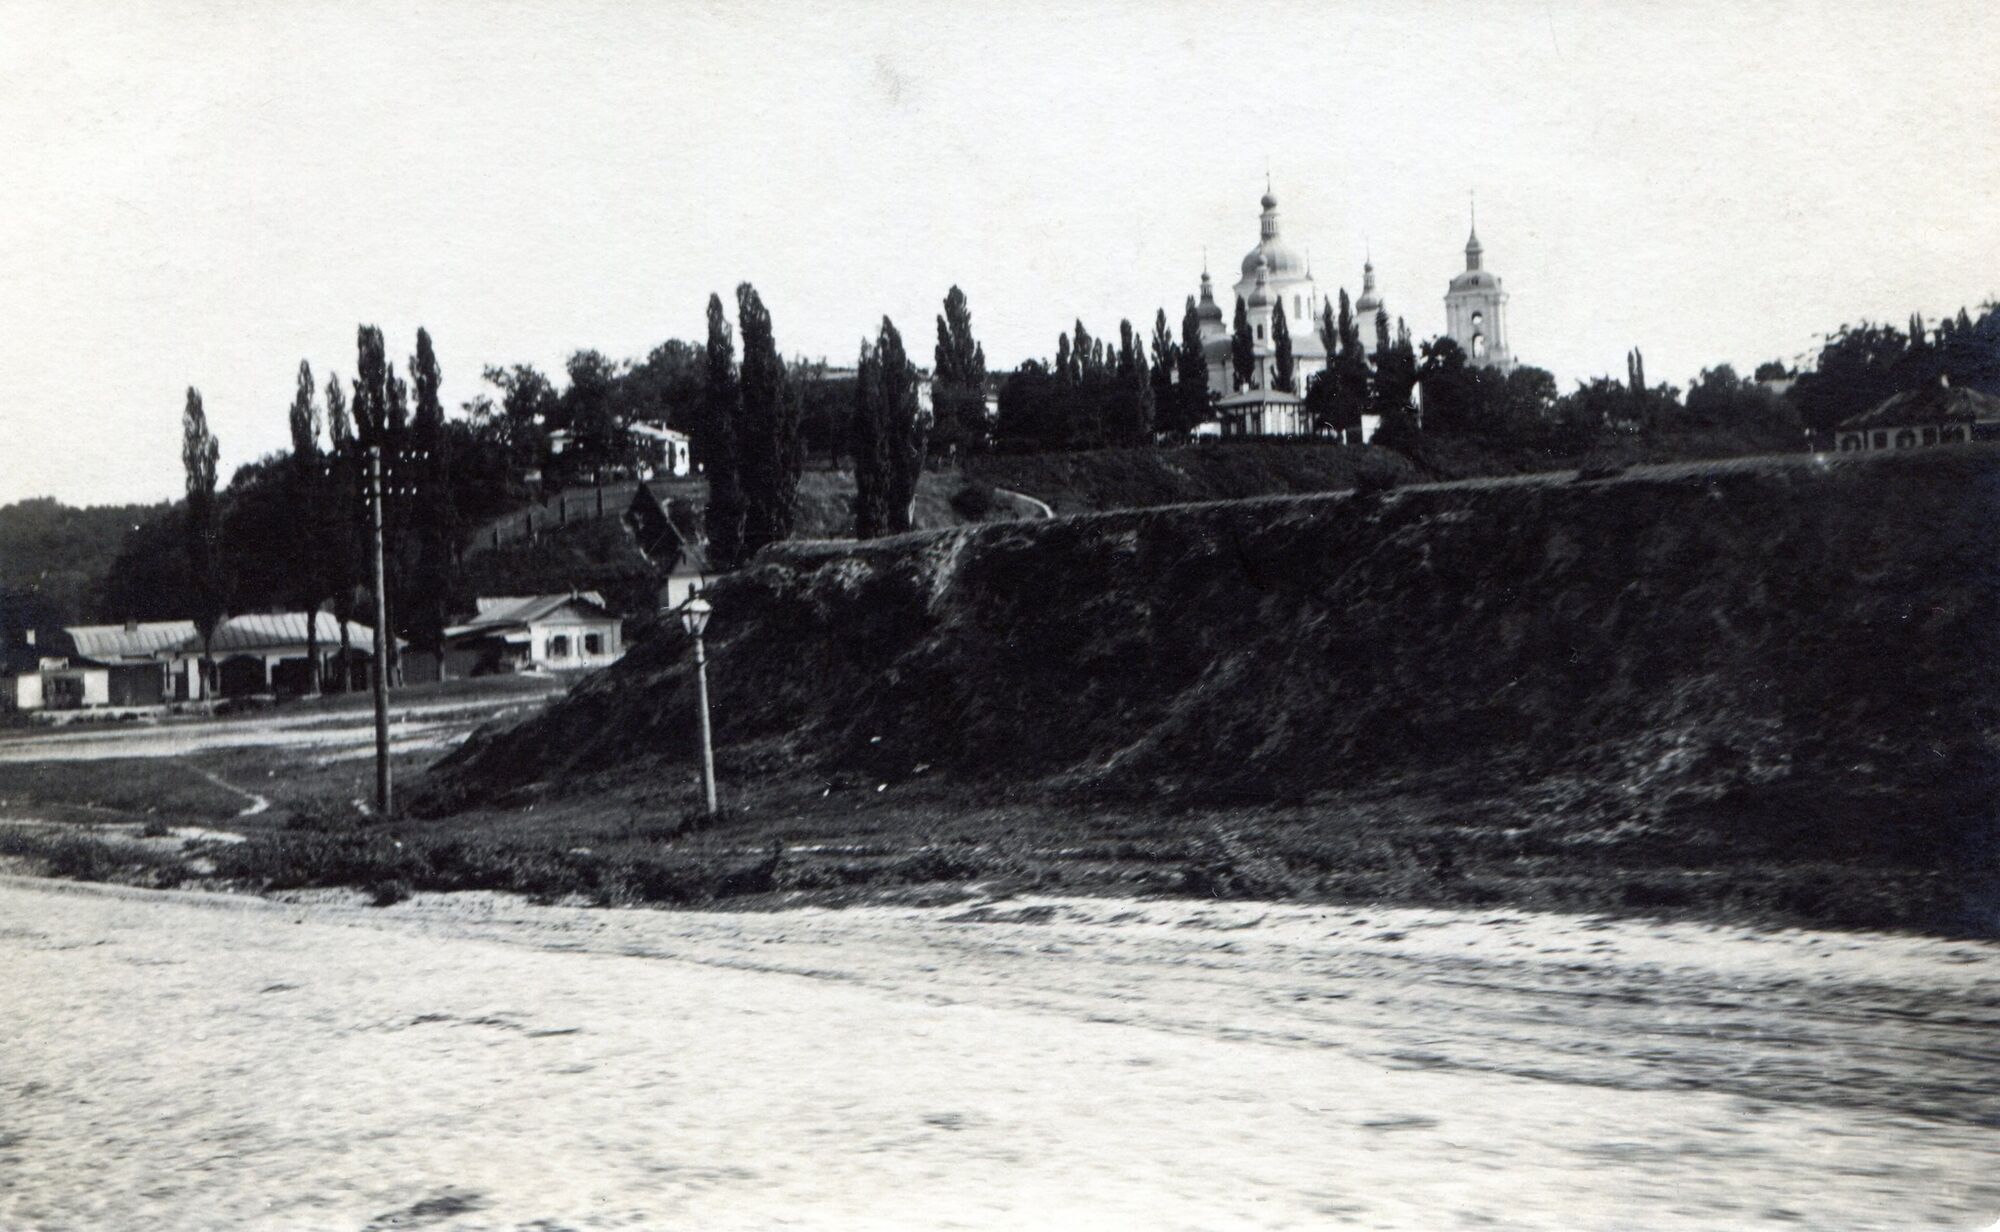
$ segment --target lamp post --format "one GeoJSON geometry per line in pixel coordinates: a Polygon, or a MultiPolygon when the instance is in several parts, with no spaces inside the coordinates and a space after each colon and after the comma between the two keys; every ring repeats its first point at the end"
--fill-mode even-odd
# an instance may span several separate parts
{"type": "Polygon", "coordinates": [[[693,638],[698,697],[703,774],[707,815],[713,819],[717,811],[717,799],[706,675],[703,634],[712,610],[710,604],[697,593],[681,606],[680,617],[684,630],[693,638]]]}

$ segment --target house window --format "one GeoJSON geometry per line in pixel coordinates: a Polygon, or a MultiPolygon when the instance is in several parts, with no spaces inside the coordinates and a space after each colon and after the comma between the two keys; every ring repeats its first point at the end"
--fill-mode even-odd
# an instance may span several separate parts
{"type": "Polygon", "coordinates": [[[1483,312],[1477,311],[1472,313],[1471,322],[1475,330],[1479,329],[1483,324],[1483,312]]]}
{"type": "Polygon", "coordinates": [[[586,633],[584,637],[584,653],[588,656],[595,656],[603,653],[602,635],[598,633],[586,633]]]}
{"type": "Polygon", "coordinates": [[[552,659],[560,659],[567,658],[569,654],[569,639],[567,635],[552,635],[548,642],[548,656],[552,659]]]}
{"type": "Polygon", "coordinates": [[[1873,435],[1873,447],[1879,449],[1888,447],[1888,437],[1886,431],[1877,430],[1873,435]]]}
{"type": "MultiPolygon", "coordinates": [[[[1475,333],[1472,338],[1471,354],[1474,359],[1484,359],[1487,354],[1487,345],[1484,333],[1475,333]]],[[[1475,314],[1475,323],[1477,320],[1477,314],[1475,314]]]]}
{"type": "Polygon", "coordinates": [[[1262,342],[1265,338],[1265,326],[1260,323],[1257,328],[1257,339],[1262,342]]]}
{"type": "Polygon", "coordinates": [[[1913,446],[1916,442],[1916,434],[1907,428],[1898,433],[1896,440],[1896,447],[1900,449],[1913,446]]]}
{"type": "Polygon", "coordinates": [[[1933,445],[1938,443],[1938,429],[1931,427],[1927,427],[1923,429],[1923,444],[1928,445],[1933,445]]]}

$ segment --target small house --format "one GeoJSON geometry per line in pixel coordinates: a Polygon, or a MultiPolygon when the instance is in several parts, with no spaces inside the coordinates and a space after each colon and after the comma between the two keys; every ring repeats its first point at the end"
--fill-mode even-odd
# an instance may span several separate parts
{"type": "MultiPolygon", "coordinates": [[[[62,648],[75,663],[104,669],[103,698],[93,698],[86,687],[82,705],[147,706],[185,698],[200,695],[198,669],[191,663],[177,672],[167,653],[196,634],[195,622],[188,620],[65,627],[61,632],[67,644],[62,648]]],[[[49,705],[60,705],[52,692],[49,705]]]]}
{"type": "Polygon", "coordinates": [[[1950,385],[1942,376],[1938,383],[1894,394],[1870,410],[1840,423],[1833,436],[1838,452],[1867,452],[1964,443],[2000,434],[2000,399],[1968,387],[1950,385]]]}
{"type": "Polygon", "coordinates": [[[597,592],[573,592],[565,594],[478,598],[472,620],[445,630],[444,676],[459,677],[530,670],[571,671],[593,669],[616,661],[623,654],[622,623],[597,592]]]}

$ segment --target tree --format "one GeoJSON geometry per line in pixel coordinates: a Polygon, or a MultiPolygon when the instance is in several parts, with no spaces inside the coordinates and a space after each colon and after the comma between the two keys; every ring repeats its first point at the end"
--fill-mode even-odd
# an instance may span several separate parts
{"type": "Polygon", "coordinates": [[[1272,321],[1275,373],[1275,387],[1281,391],[1294,392],[1294,358],[1289,328],[1286,317],[1282,295],[1276,301],[1272,321]]]}
{"type": "Polygon", "coordinates": [[[725,571],[741,564],[745,519],[744,500],[740,484],[735,421],[738,400],[733,336],[718,295],[712,293],[708,305],[703,407],[699,450],[708,490],[704,518],[709,560],[725,571]]]}
{"type": "Polygon", "coordinates": [[[995,429],[996,444],[1004,448],[1037,451],[1059,448],[1064,442],[1066,424],[1062,416],[1068,389],[1049,368],[1033,359],[1021,364],[1001,385],[995,429]]]}
{"type": "Polygon", "coordinates": [[[501,391],[500,415],[493,429],[493,437],[504,446],[513,465],[523,470],[540,466],[544,460],[550,421],[558,415],[559,396],[548,378],[530,365],[516,365],[510,368],[490,366],[483,370],[483,379],[501,391]]]}
{"type": "Polygon", "coordinates": [[[338,681],[340,692],[353,689],[350,622],[355,612],[362,570],[361,537],[366,518],[360,514],[360,476],[358,446],[339,375],[330,372],[326,386],[327,424],[330,451],[327,484],[327,509],[320,558],[323,565],[323,592],[331,596],[333,613],[338,625],[340,651],[338,681]]]}
{"type": "Polygon", "coordinates": [[[568,385],[556,402],[552,425],[565,433],[564,451],[551,459],[550,469],[557,483],[585,482],[602,483],[607,473],[618,474],[630,470],[634,461],[628,429],[630,417],[625,406],[622,366],[593,348],[572,352],[565,364],[568,385]]]}
{"type": "Polygon", "coordinates": [[[1149,371],[1143,343],[1128,320],[1121,320],[1119,344],[1107,419],[1108,434],[1112,444],[1129,447],[1149,444],[1152,440],[1154,402],[1149,371]]]}
{"type": "MultiPolygon", "coordinates": [[[[886,405],[881,375],[881,363],[876,347],[864,339],[860,346],[849,440],[853,458],[856,493],[854,500],[854,536],[859,539],[871,539],[885,533],[888,521],[887,508],[890,464],[886,405]]],[[[1003,424],[1007,422],[1003,403],[1003,424]]]]}
{"type": "Polygon", "coordinates": [[[1754,371],[1752,379],[1757,382],[1784,380],[1794,375],[1781,360],[1768,360],[1759,364],[1754,371]]]}
{"type": "Polygon", "coordinates": [[[944,312],[936,318],[937,341],[934,353],[933,390],[934,423],[930,444],[948,457],[955,457],[960,451],[984,449],[988,435],[985,414],[986,363],[982,348],[972,335],[971,315],[965,294],[954,284],[944,299],[944,312]]]}
{"type": "Polygon", "coordinates": [[[208,426],[201,395],[195,387],[188,387],[183,415],[183,450],[186,502],[185,544],[195,605],[194,620],[202,645],[203,693],[209,694],[214,667],[211,654],[213,636],[224,615],[226,600],[216,492],[219,445],[208,426]]]}
{"type": "Polygon", "coordinates": [[[1385,420],[1393,413],[1407,413],[1417,376],[1417,359],[1407,326],[1398,318],[1396,338],[1377,354],[1373,395],[1373,403],[1375,414],[1385,420]]]}
{"type": "Polygon", "coordinates": [[[1801,375],[1790,392],[1807,427],[1815,431],[1829,431],[1848,418],[1870,409],[1902,388],[1899,369],[1909,352],[1909,340],[1898,328],[1865,322],[1855,327],[1843,326],[1828,338],[1819,355],[1814,370],[1801,375]]]}
{"type": "Polygon", "coordinates": [[[1169,328],[1163,307],[1157,311],[1151,343],[1151,392],[1155,433],[1177,434],[1178,413],[1177,408],[1176,379],[1180,369],[1180,347],[1169,328]]]}
{"type": "Polygon", "coordinates": [[[448,434],[439,393],[443,376],[427,329],[419,328],[410,368],[417,398],[410,441],[415,454],[408,469],[406,487],[413,489],[411,520],[416,542],[416,568],[409,574],[410,594],[403,619],[414,643],[443,661],[444,631],[448,623],[456,568],[456,520],[451,482],[448,434]]]}
{"type": "Polygon", "coordinates": [[[1176,440],[1183,440],[1209,417],[1211,394],[1208,382],[1208,371],[1197,306],[1194,296],[1188,296],[1184,310],[1178,359],[1179,370],[1173,414],[1167,427],[1176,440]]]}
{"type": "Polygon", "coordinates": [[[925,457],[925,436],[927,427],[919,413],[916,369],[908,359],[901,336],[890,319],[884,316],[875,348],[878,366],[887,461],[886,480],[884,491],[886,532],[892,534],[908,531],[912,527],[917,483],[925,457]]]}
{"type": "Polygon", "coordinates": [[[1233,375],[1237,388],[1246,388],[1250,385],[1255,367],[1255,355],[1245,301],[1239,297],[1236,302],[1232,334],[1232,361],[1233,375]]]}
{"type": "Polygon", "coordinates": [[[1371,399],[1371,376],[1359,329],[1348,295],[1343,287],[1338,293],[1338,317],[1323,310],[1322,334],[1331,326],[1332,338],[1328,346],[1332,379],[1325,402],[1328,426],[1345,437],[1356,440],[1371,399]]]}
{"type": "Polygon", "coordinates": [[[1423,431],[1440,435],[1470,435],[1477,427],[1478,393],[1476,383],[1464,352],[1455,340],[1447,336],[1422,343],[1418,379],[1421,401],[1423,431]]]}
{"type": "Polygon", "coordinates": [[[1070,449],[1085,450],[1103,447],[1107,441],[1111,400],[1115,390],[1114,374],[1106,363],[1104,346],[1077,320],[1073,327],[1070,364],[1074,375],[1060,404],[1060,417],[1065,429],[1063,444],[1070,449]]]}
{"type": "Polygon", "coordinates": [[[736,447],[744,516],[741,555],[746,561],[764,546],[789,538],[796,520],[798,482],[802,469],[799,428],[799,402],[788,381],[786,368],[776,349],[771,318],[753,285],[740,283],[736,292],[743,352],[738,385],[736,447]]]}
{"type": "Polygon", "coordinates": [[[305,614],[309,693],[318,694],[322,688],[317,619],[325,572],[321,559],[324,532],[326,472],[319,443],[320,423],[314,378],[308,361],[300,360],[295,397],[287,418],[292,446],[289,470],[294,531],[299,554],[293,559],[294,595],[305,614]]]}

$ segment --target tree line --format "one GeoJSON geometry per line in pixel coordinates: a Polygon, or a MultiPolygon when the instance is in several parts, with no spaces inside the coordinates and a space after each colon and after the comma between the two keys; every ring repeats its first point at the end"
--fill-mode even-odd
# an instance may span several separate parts
{"type": "MultiPolygon", "coordinates": [[[[667,341],[636,363],[578,350],[565,365],[563,389],[528,365],[484,369],[490,388],[448,417],[438,395],[443,377],[430,334],[421,328],[400,375],[376,326],[358,327],[355,377],[318,379],[302,359],[286,414],[292,448],[243,465],[223,487],[199,390],[189,389],[182,411],[185,496],[172,513],[131,529],[88,607],[105,619],[194,618],[207,638],[227,611],[331,610],[343,630],[368,597],[364,564],[363,437],[372,432],[389,456],[387,588],[393,626],[417,648],[438,651],[450,615],[471,605],[462,560],[466,530],[534,498],[527,474],[551,467],[543,482],[587,481],[635,464],[630,424],[655,419],[687,432],[709,489],[705,518],[711,566],[732,569],[793,532],[806,451],[848,460],[854,471],[853,531],[859,538],[908,530],[923,466],[985,449],[1052,450],[1180,444],[1215,410],[1193,297],[1176,332],[1162,309],[1146,339],[1124,320],[1115,338],[1095,338],[1080,321],[1058,337],[1053,360],[1030,360],[993,382],[964,292],[951,288],[937,317],[928,414],[920,404],[925,379],[888,317],[860,345],[853,374],[832,375],[824,361],[781,360],[769,311],[749,283],[736,288],[733,326],[720,296],[710,296],[705,342],[667,341]],[[548,452],[553,431],[570,434],[561,458],[548,452]],[[997,383],[999,413],[989,420],[986,396],[997,383]]],[[[2000,393],[2000,310],[1990,303],[1929,323],[1845,325],[1829,335],[1806,373],[1770,360],[1745,379],[1726,363],[1702,370],[1684,389],[1648,380],[1642,351],[1629,353],[1624,378],[1596,377],[1563,394],[1546,370],[1478,368],[1449,337],[1414,344],[1406,325],[1381,313],[1362,321],[1342,290],[1314,324],[1330,362],[1304,382],[1304,410],[1325,438],[1357,441],[1363,415],[1378,417],[1377,443],[1412,452],[1454,437],[1568,458],[1612,437],[1711,435],[1732,449],[1789,448],[1892,395],[1940,380],[2000,393]]],[[[1275,340],[1277,382],[1298,387],[1289,322],[1275,340]]],[[[1247,379],[1247,329],[1230,331],[1231,373],[1247,379]]]]}

